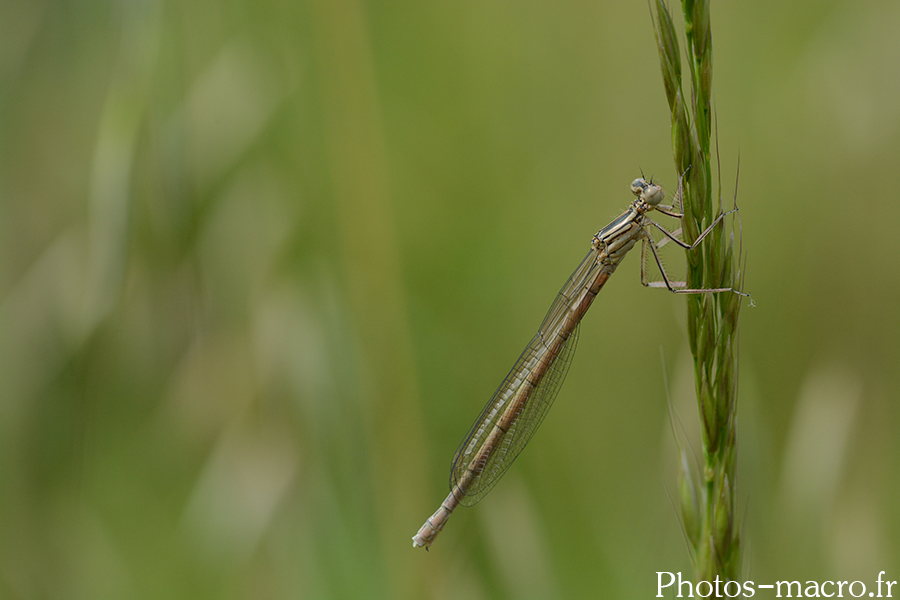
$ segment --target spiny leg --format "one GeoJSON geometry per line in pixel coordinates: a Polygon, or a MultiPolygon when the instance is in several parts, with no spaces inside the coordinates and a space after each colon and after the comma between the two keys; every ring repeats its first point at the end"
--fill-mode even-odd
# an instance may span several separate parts
{"type": "MultiPolygon", "coordinates": [[[[701,241],[711,232],[714,227],[724,220],[725,217],[738,211],[737,207],[730,210],[719,215],[695,240],[691,245],[677,238],[675,233],[670,232],[664,227],[650,219],[649,222],[660,231],[668,238],[686,250],[691,250],[698,246],[701,241]]],[[[679,218],[683,215],[671,214],[663,211],[663,214],[679,218]]],[[[678,231],[682,229],[680,227],[678,231]]]]}
{"type": "Polygon", "coordinates": [[[670,280],[659,256],[658,251],[656,246],[649,237],[645,237],[642,241],[641,272],[641,282],[645,287],[658,288],[664,287],[673,293],[680,294],[696,294],[709,293],[732,292],[742,296],[750,298],[750,294],[742,292],[731,287],[713,288],[704,288],[692,289],[686,288],[686,282],[676,281],[670,280]],[[658,268],[663,278],[663,282],[652,282],[647,280],[646,273],[646,250],[649,247],[658,268]]]}

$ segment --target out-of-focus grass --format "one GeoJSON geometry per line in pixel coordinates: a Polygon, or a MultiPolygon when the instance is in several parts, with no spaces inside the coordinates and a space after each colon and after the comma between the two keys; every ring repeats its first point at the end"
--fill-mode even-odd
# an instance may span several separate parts
{"type": "MultiPolygon", "coordinates": [[[[445,494],[450,458],[461,436],[529,338],[596,229],[625,208],[629,183],[642,168],[671,188],[668,114],[659,87],[651,23],[644,3],[570,5],[488,2],[448,5],[335,2],[6,2],[0,5],[0,544],[0,596],[7,598],[197,598],[646,597],[658,571],[688,570],[687,556],[666,493],[676,466],[668,437],[659,348],[668,356],[676,405],[692,393],[680,302],[638,285],[637,264],[627,260],[586,320],[567,384],[531,446],[483,504],[459,514],[431,553],[414,553],[408,539],[445,494]]],[[[898,563],[898,358],[900,327],[895,173],[900,157],[896,36],[870,34],[900,27],[900,11],[892,2],[712,5],[716,31],[716,98],[725,174],[740,143],[742,218],[750,288],[759,307],[745,312],[742,332],[741,481],[746,490],[749,578],[870,578],[898,563]]]]}

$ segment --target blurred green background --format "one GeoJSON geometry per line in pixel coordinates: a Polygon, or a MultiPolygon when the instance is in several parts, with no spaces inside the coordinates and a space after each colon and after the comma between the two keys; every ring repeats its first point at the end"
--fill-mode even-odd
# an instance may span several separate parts
{"type": "MultiPolygon", "coordinates": [[[[491,0],[453,2],[1,0],[0,19],[0,599],[244,598],[646,598],[655,595],[656,571],[691,571],[672,501],[677,463],[666,407],[667,388],[688,433],[697,431],[682,298],[640,286],[638,258],[628,258],[587,315],[567,384],[531,445],[483,503],[456,512],[430,552],[412,550],[410,538],[446,495],[450,462],[457,444],[540,323],[559,287],[585,254],[593,233],[624,209],[640,170],[674,189],[669,123],[647,2],[551,2],[491,0]]],[[[724,196],[733,194],[738,152],[746,283],[758,306],[742,310],[739,480],[747,578],[762,582],[784,579],[900,579],[900,261],[897,175],[900,165],[900,5],[895,0],[713,2],[714,84],[724,196]]]]}

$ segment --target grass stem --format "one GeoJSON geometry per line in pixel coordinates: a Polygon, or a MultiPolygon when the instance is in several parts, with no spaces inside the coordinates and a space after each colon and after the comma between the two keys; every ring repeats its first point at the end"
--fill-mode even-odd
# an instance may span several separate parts
{"type": "MultiPolygon", "coordinates": [[[[736,458],[737,454],[736,416],[738,380],[738,320],[742,297],[734,292],[688,295],[688,328],[702,432],[703,464],[699,473],[682,457],[679,479],[682,517],[691,551],[696,581],[713,581],[717,575],[723,580],[739,580],[741,560],[741,538],[737,516],[736,458]]],[[[681,57],[678,39],[670,13],[662,0],[656,0],[654,26],[666,96],[671,113],[674,158],[677,172],[683,175],[684,237],[689,244],[722,213],[721,177],[714,203],[710,143],[714,124],[711,106],[712,84],[712,41],[708,0],[682,0],[688,63],[690,67],[690,104],[686,104],[682,91],[681,57]]],[[[735,257],[735,236],[733,223],[730,229],[717,226],[699,246],[688,254],[687,287],[695,289],[729,287],[740,290],[742,277],[740,247],[735,257]]]]}

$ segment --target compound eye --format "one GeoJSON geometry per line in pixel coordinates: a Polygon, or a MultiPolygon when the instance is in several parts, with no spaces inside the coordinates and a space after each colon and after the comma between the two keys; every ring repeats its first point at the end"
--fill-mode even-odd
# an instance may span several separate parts
{"type": "Polygon", "coordinates": [[[662,187],[658,185],[647,184],[640,196],[643,201],[652,206],[656,206],[662,202],[664,195],[662,187]]]}
{"type": "Polygon", "coordinates": [[[633,194],[640,197],[642,193],[649,184],[642,178],[638,178],[633,181],[631,185],[631,189],[633,194]]]}

